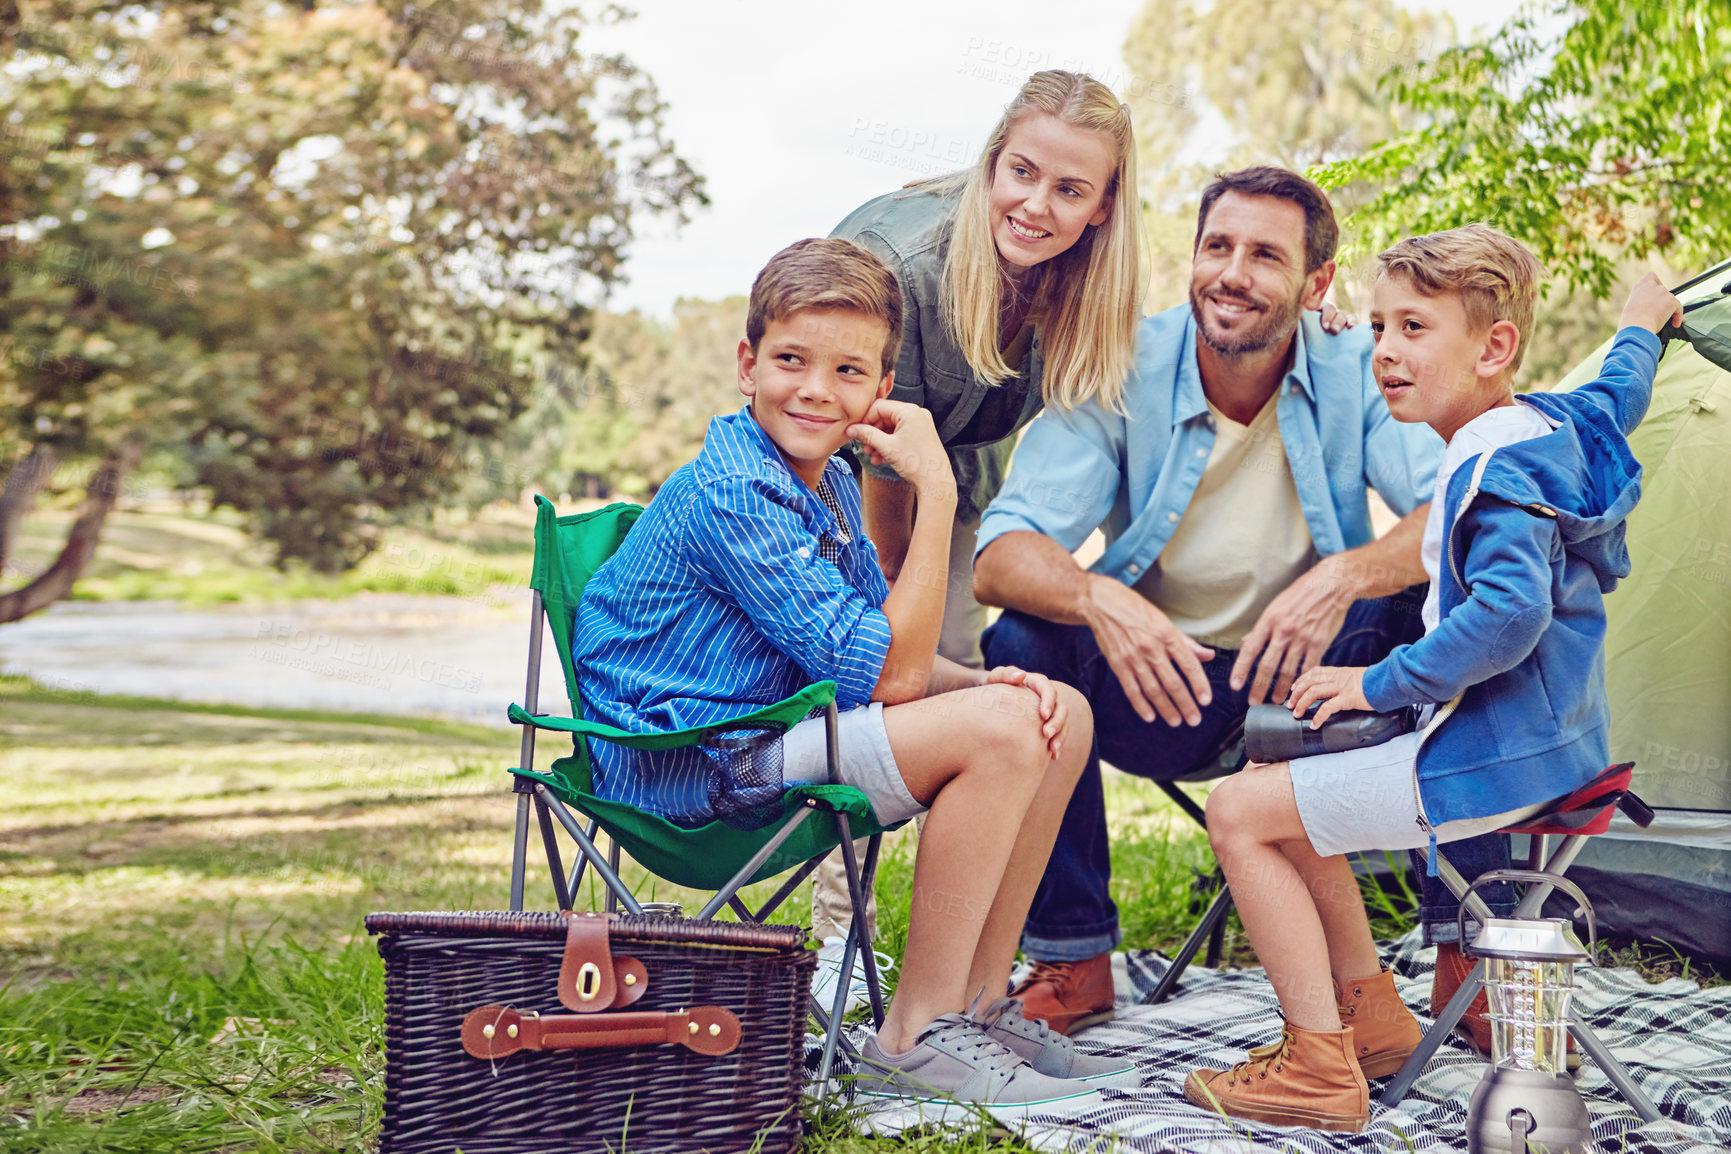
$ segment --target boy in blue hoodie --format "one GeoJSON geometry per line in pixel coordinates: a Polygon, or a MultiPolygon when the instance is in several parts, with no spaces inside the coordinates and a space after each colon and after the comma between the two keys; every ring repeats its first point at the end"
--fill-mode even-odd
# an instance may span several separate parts
{"type": "Polygon", "coordinates": [[[1431,847],[1513,825],[1602,773],[1608,762],[1603,596],[1629,570],[1623,525],[1639,496],[1640,471],[1626,440],[1646,412],[1661,345],[1655,334],[1682,306],[1650,273],[1633,289],[1599,379],[1571,393],[1514,396],[1511,385],[1531,330],[1540,266],[1525,246],[1481,224],[1404,241],[1382,254],[1371,317],[1374,375],[1395,419],[1429,424],[1447,443],[1421,551],[1430,582],[1424,637],[1367,668],[1314,667],[1295,681],[1288,703],[1298,717],[1316,703],[1315,727],[1342,710],[1425,709],[1420,730],[1375,747],[1251,768],[1220,783],[1207,802],[1209,837],[1286,1019],[1282,1039],[1227,1070],[1195,1070],[1185,1095],[1199,1106],[1265,1122],[1358,1132],[1369,1121],[1367,1079],[1396,1072],[1422,1033],[1377,956],[1347,851],[1431,847]]]}

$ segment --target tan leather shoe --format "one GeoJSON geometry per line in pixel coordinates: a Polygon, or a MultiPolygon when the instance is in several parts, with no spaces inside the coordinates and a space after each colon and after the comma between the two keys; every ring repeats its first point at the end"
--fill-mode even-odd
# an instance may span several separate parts
{"type": "Polygon", "coordinates": [[[1205,1069],[1193,1071],[1186,1080],[1185,1096],[1193,1104],[1225,1115],[1280,1125],[1298,1125],[1317,1129],[1358,1133],[1369,1123],[1368,1085],[1354,1055],[1354,1028],[1347,1027],[1338,1032],[1308,1031],[1286,1024],[1280,1042],[1250,1050],[1248,1060],[1224,1071],[1205,1069]]]}
{"type": "Polygon", "coordinates": [[[1056,1032],[1068,1035],[1092,1025],[1111,1020],[1115,1015],[1110,953],[1103,953],[1079,962],[1035,962],[1032,970],[1009,996],[1023,1000],[1023,1017],[1045,1021],[1056,1032]]]}
{"type": "Polygon", "coordinates": [[[1335,986],[1336,999],[1343,1026],[1353,1027],[1355,1041],[1355,1055],[1366,1080],[1396,1074],[1421,1041],[1422,1028],[1399,995],[1391,972],[1385,968],[1376,975],[1335,986]]]}
{"type": "MultiPolygon", "coordinates": [[[[1458,943],[1445,943],[1437,947],[1437,961],[1431,995],[1431,1017],[1438,1016],[1471,972],[1477,960],[1463,954],[1458,943]]],[[[1488,1060],[1492,1053],[1491,1025],[1487,1016],[1488,998],[1482,986],[1453,1033],[1477,1055],[1488,1060]]],[[[1566,1041],[1566,1066],[1570,1073],[1578,1072],[1582,1061],[1574,1039],[1571,1035],[1566,1041]]]]}

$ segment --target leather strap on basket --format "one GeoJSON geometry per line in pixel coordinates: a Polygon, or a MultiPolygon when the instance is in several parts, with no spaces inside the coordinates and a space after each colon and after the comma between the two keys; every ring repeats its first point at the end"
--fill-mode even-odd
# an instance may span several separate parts
{"type": "Polygon", "coordinates": [[[557,986],[560,1003],[577,1014],[588,1014],[629,1006],[642,997],[648,986],[647,968],[635,958],[613,956],[611,952],[607,916],[600,914],[569,914],[567,918],[567,939],[557,986]]]}
{"type": "Polygon", "coordinates": [[[707,1006],[672,1012],[638,1011],[608,1014],[604,1016],[568,1015],[542,1016],[497,1005],[472,1010],[464,1019],[461,1035],[465,1052],[478,1059],[499,1059],[522,1050],[590,1049],[628,1047],[678,1043],[702,1055],[717,1056],[731,1052],[740,1042],[741,1028],[737,1017],[724,1007],[707,1006]]]}

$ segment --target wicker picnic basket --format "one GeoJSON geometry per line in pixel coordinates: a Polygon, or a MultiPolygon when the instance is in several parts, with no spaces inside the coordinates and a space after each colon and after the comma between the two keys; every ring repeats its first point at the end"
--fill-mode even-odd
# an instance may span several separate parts
{"type": "Polygon", "coordinates": [[[547,912],[376,913],[365,918],[386,964],[386,1081],[381,1154],[574,1154],[585,1151],[785,1151],[797,1144],[806,1001],[815,961],[802,928],[719,923],[658,916],[576,915],[547,912]]]}

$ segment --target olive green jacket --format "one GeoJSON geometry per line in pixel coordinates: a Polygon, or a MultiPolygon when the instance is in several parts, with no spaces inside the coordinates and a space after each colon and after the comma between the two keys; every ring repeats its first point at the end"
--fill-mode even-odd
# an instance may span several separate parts
{"type": "MultiPolygon", "coordinates": [[[[912,187],[881,196],[858,208],[838,225],[831,236],[852,240],[873,252],[896,274],[903,294],[904,333],[891,398],[921,405],[932,413],[940,438],[947,447],[958,485],[957,519],[976,522],[1002,485],[1016,434],[1042,409],[1041,377],[1043,364],[1040,335],[1037,328],[1015,375],[994,387],[975,375],[946,329],[941,313],[941,283],[951,224],[959,195],[912,187]]],[[[895,477],[891,468],[865,465],[876,476],[895,477]]]]}

